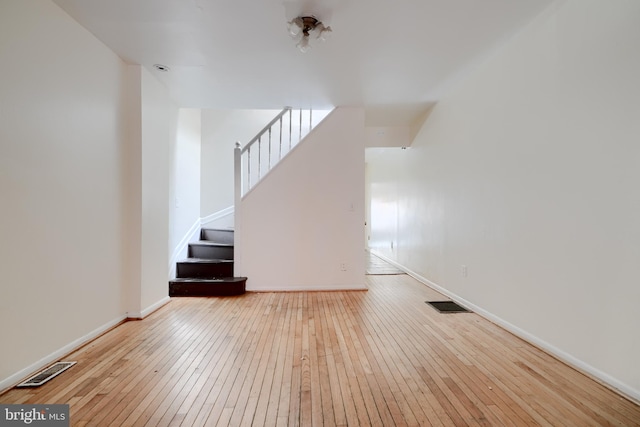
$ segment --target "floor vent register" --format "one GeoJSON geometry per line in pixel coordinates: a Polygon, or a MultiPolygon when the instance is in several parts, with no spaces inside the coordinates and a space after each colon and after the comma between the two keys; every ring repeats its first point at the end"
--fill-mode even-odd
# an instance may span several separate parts
{"type": "Polygon", "coordinates": [[[17,385],[16,387],[36,387],[41,385],[49,381],[55,377],[59,375],[77,363],[75,362],[58,362],[36,374],[23,382],[17,385]]]}
{"type": "Polygon", "coordinates": [[[425,301],[426,303],[434,308],[441,313],[470,313],[470,311],[452,301],[425,301]]]}

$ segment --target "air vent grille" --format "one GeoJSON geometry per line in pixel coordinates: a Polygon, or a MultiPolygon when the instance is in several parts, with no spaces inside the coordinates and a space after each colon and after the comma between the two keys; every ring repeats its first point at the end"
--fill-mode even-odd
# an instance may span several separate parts
{"type": "Polygon", "coordinates": [[[469,313],[470,311],[452,301],[424,301],[429,305],[433,307],[441,313],[469,313]]]}
{"type": "Polygon", "coordinates": [[[41,385],[45,383],[63,372],[75,364],[77,362],[58,362],[45,369],[21,383],[15,387],[36,387],[41,385]]]}

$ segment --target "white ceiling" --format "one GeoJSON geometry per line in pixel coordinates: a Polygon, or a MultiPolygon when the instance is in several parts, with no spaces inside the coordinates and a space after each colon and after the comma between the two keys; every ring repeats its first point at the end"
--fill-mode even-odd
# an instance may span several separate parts
{"type": "Polygon", "coordinates": [[[369,125],[388,126],[409,123],[436,101],[450,84],[516,33],[553,1],[547,0],[53,0],[127,62],[146,66],[168,87],[172,96],[180,106],[199,108],[260,108],[277,109],[287,106],[299,107],[362,106],[366,108],[369,125]],[[298,51],[286,28],[287,21],[301,14],[315,16],[333,29],[332,37],[303,54],[298,51]],[[163,74],[152,67],[156,62],[168,66],[170,71],[163,74]]]}

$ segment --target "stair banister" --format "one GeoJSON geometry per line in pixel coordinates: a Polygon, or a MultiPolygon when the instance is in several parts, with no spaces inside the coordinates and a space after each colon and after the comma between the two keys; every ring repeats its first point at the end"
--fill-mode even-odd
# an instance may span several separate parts
{"type": "Polygon", "coordinates": [[[291,115],[292,107],[286,107],[268,124],[251,140],[242,148],[242,153],[250,149],[253,144],[257,142],[263,135],[271,130],[272,126],[282,119],[282,118],[287,112],[291,115]]]}

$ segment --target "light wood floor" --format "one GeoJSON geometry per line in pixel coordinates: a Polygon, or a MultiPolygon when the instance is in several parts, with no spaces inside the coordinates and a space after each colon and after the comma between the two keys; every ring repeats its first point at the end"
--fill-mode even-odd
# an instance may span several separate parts
{"type": "Polygon", "coordinates": [[[178,298],[144,320],[127,322],[64,359],[78,361],[77,365],[37,390],[13,389],[0,397],[1,403],[70,403],[72,425],[170,425],[175,426],[226,425],[330,425],[368,426],[419,425],[573,426],[640,425],[640,408],[475,314],[440,314],[423,302],[443,297],[406,275],[367,276],[369,292],[250,293],[240,297],[216,298],[178,298]]]}
{"type": "Polygon", "coordinates": [[[366,274],[373,275],[401,274],[404,274],[404,272],[387,262],[375,255],[368,251],[365,251],[366,274]]]}

